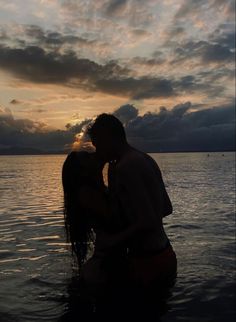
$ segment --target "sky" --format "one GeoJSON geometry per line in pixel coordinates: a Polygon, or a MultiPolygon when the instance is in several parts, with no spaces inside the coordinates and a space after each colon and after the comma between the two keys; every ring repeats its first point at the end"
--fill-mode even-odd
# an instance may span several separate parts
{"type": "Polygon", "coordinates": [[[113,113],[121,119],[124,124],[130,142],[144,150],[157,151],[234,149],[235,117],[235,0],[97,0],[0,0],[0,148],[15,146],[35,147],[44,150],[58,150],[73,143],[74,138],[89,121],[102,112],[113,113]]]}

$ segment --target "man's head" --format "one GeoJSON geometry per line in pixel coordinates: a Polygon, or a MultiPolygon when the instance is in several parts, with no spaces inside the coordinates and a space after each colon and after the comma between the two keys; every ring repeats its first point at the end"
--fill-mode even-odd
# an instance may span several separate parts
{"type": "Polygon", "coordinates": [[[123,126],[121,122],[114,116],[110,114],[103,113],[98,116],[93,124],[89,127],[88,132],[92,142],[96,149],[97,154],[106,161],[109,161],[116,157],[118,150],[122,148],[123,146],[127,144],[125,131],[123,126]]]}

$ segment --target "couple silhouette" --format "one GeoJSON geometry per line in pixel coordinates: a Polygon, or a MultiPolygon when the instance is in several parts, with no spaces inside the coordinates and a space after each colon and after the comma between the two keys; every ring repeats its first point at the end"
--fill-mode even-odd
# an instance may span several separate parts
{"type": "Polygon", "coordinates": [[[79,273],[77,283],[73,282],[73,288],[77,290],[77,296],[73,304],[78,315],[107,317],[109,320],[129,315],[133,317],[148,316],[160,317],[166,309],[166,301],[175,282],[177,271],[177,263],[176,256],[163,226],[163,218],[172,213],[172,206],[163,181],[160,169],[155,161],[147,154],[137,150],[128,144],[123,124],[115,116],[108,114],[101,114],[96,118],[95,122],[88,127],[87,132],[97,152],[73,151],[68,155],[63,165],[62,176],[64,195],[64,212],[65,224],[68,240],[71,244],[72,251],[78,261],[79,273]],[[103,170],[105,163],[109,163],[108,174],[108,186],[104,185],[103,170]]]}

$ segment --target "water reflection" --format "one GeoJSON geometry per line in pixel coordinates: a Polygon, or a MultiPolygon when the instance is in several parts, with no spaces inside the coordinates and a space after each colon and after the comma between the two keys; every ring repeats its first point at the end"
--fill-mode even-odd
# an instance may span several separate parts
{"type": "MultiPolygon", "coordinates": [[[[0,322],[39,322],[43,321],[51,322],[68,319],[70,312],[82,312],[87,310],[78,300],[78,283],[75,277],[71,278],[73,269],[70,252],[64,236],[63,221],[61,181],[61,169],[65,156],[19,156],[15,157],[0,157],[0,192],[1,196],[0,217],[0,322]]],[[[168,302],[171,307],[161,318],[162,322],[189,321],[230,322],[235,320],[234,304],[235,300],[234,282],[235,278],[235,169],[234,154],[226,153],[222,159],[221,154],[212,154],[209,159],[205,153],[195,153],[193,154],[169,154],[155,155],[161,168],[175,210],[173,216],[165,218],[165,226],[177,255],[179,266],[178,278],[171,297],[168,302]]],[[[111,316],[115,318],[114,312],[119,312],[119,304],[126,294],[120,296],[117,301],[113,301],[111,316]]],[[[136,307],[140,306],[134,301],[136,307]]]]}

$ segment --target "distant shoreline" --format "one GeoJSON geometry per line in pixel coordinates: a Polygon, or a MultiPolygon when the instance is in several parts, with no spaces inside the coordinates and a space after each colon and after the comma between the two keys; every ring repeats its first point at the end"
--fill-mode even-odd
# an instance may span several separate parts
{"type": "MultiPolygon", "coordinates": [[[[0,150],[0,156],[23,156],[30,155],[28,156],[51,155],[66,155],[71,152],[70,151],[64,152],[58,151],[52,152],[54,151],[46,152],[42,151],[42,152],[33,152],[27,151],[29,152],[24,151],[20,152],[20,151],[13,152],[3,151],[0,150]]],[[[235,150],[219,150],[209,151],[203,150],[200,150],[196,151],[144,151],[147,153],[152,154],[156,153],[158,154],[177,153],[209,153],[207,154],[214,153],[219,153],[236,152],[235,150]]]]}

